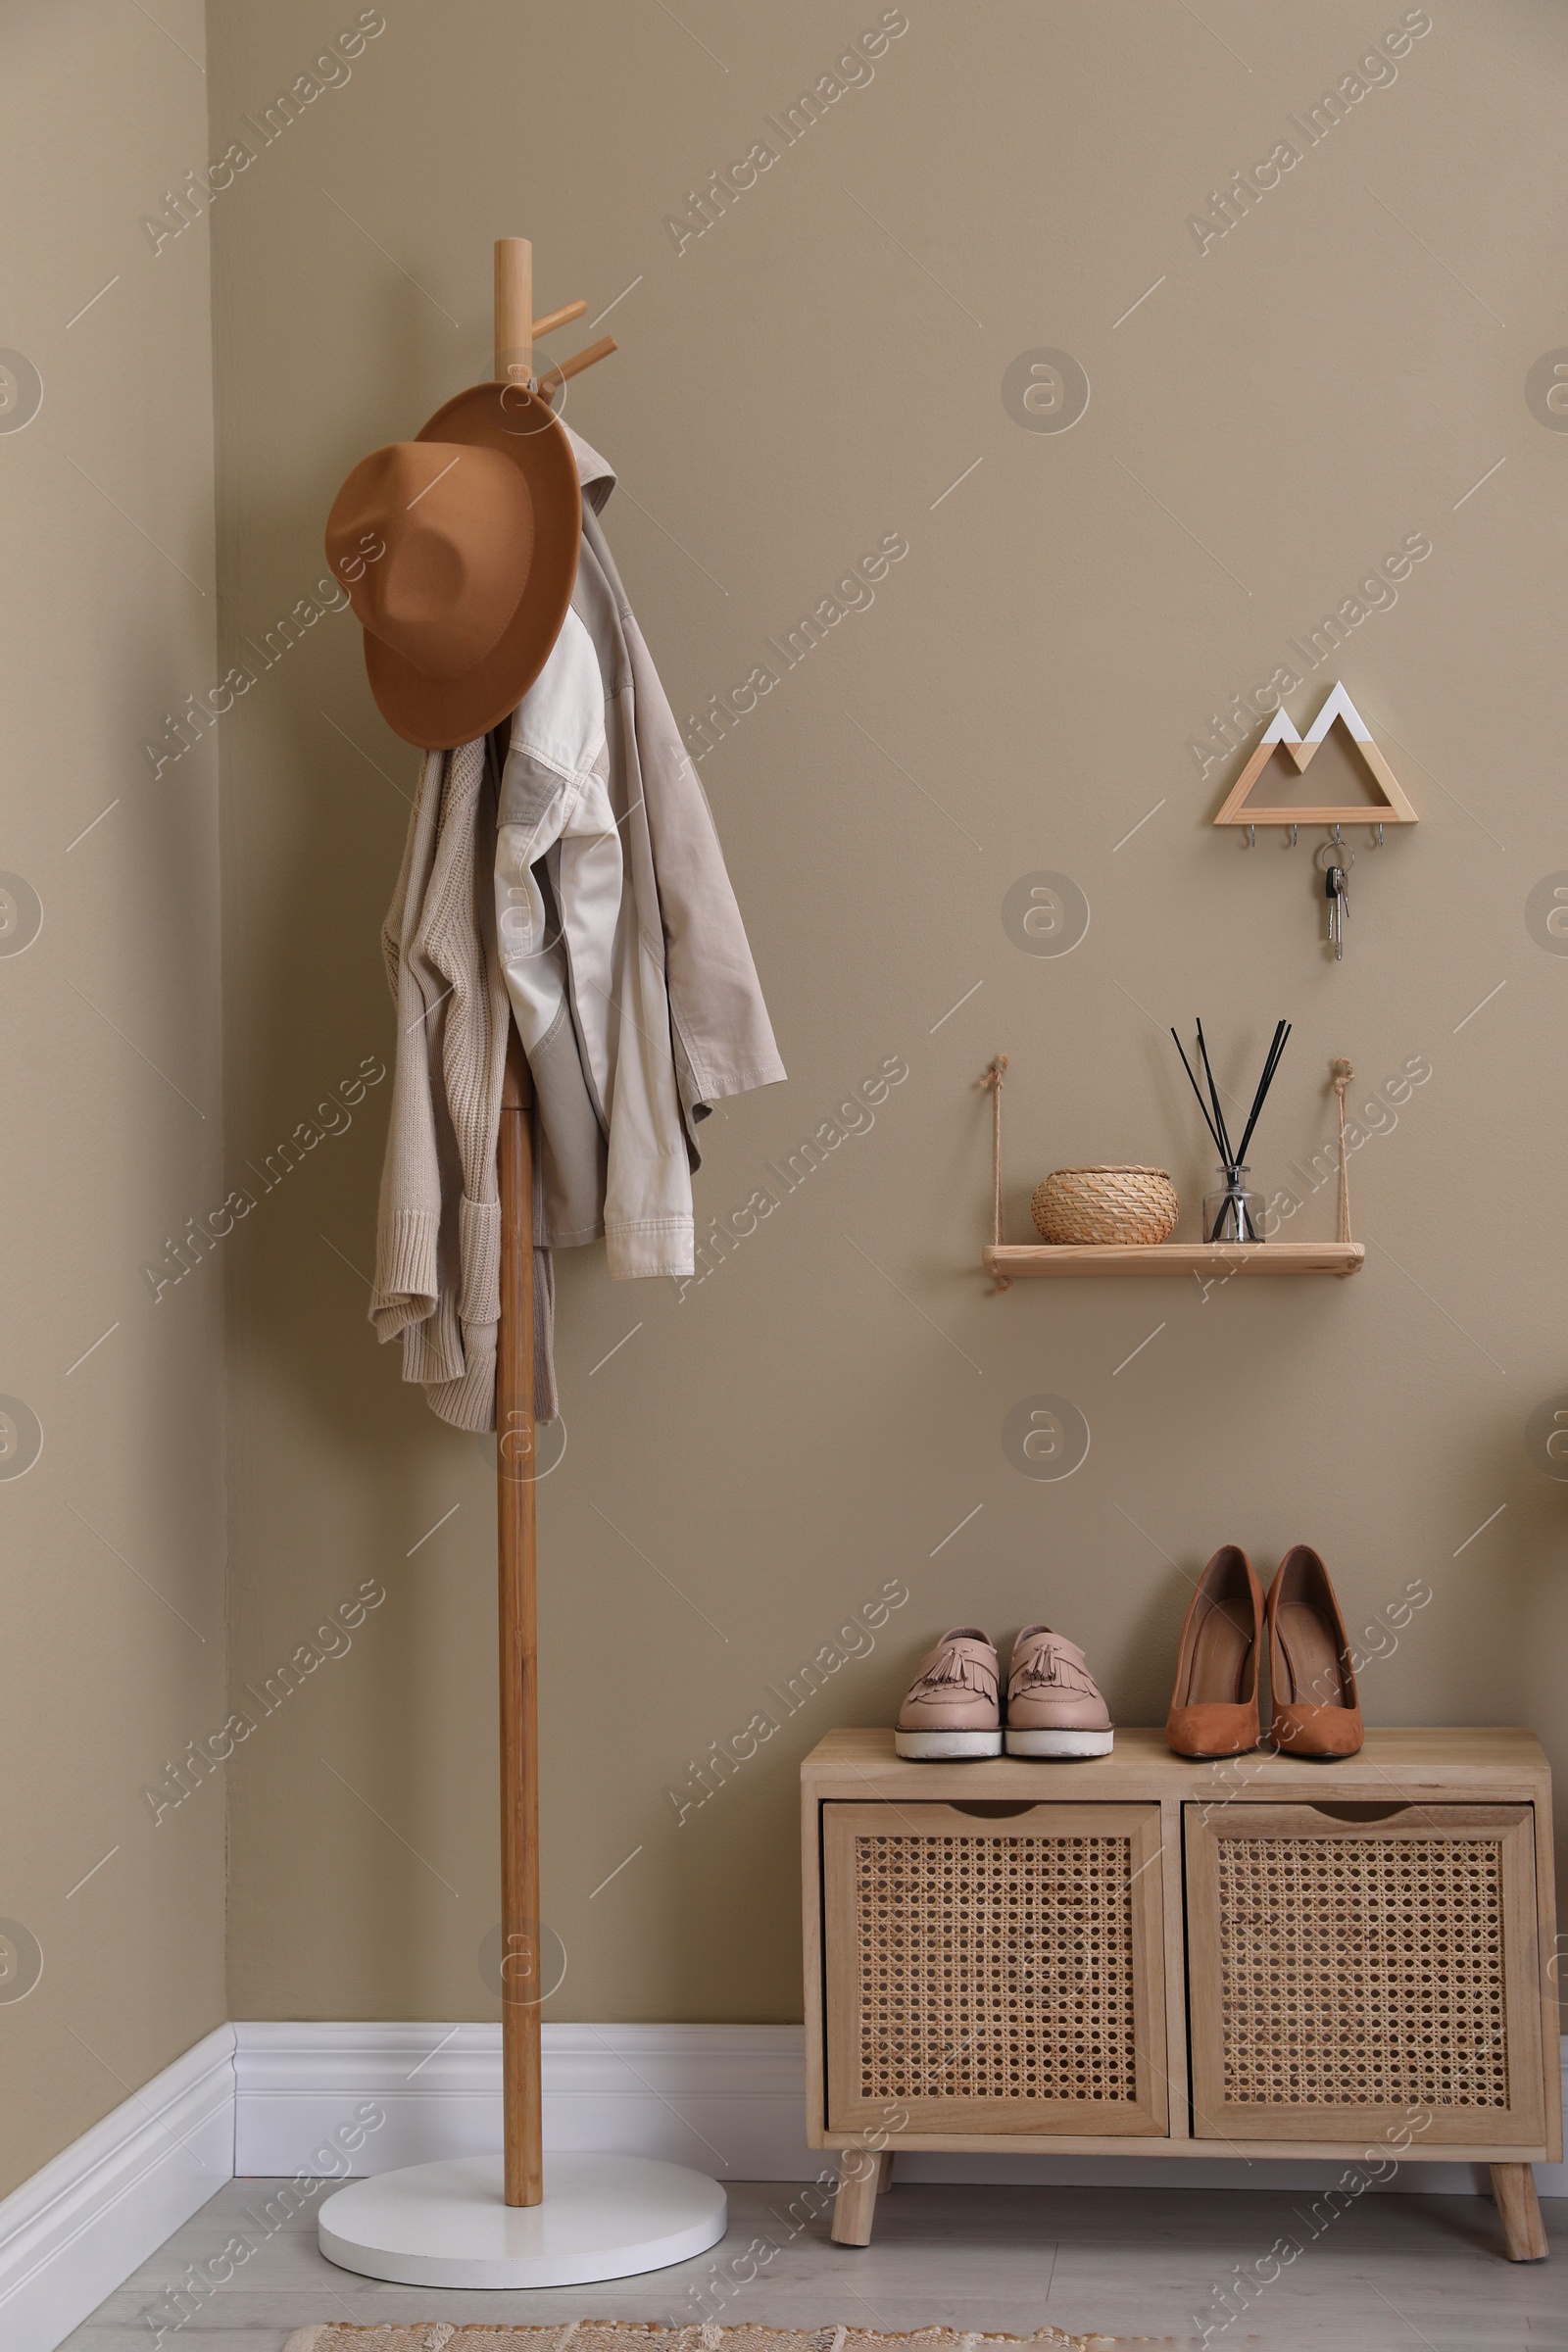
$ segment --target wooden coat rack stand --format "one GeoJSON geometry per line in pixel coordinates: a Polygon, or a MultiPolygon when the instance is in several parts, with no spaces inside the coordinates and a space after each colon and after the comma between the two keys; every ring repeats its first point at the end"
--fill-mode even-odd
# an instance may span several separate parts
{"type": "MultiPolygon", "coordinates": [[[[448,2159],[372,2177],[337,2192],[320,2206],[318,2240],[328,2259],[358,2273],[419,2286],[512,2288],[586,2283],[663,2268],[702,2253],[724,2234],[728,2212],[722,2187],[684,2166],[633,2157],[568,2154],[544,2162],[542,2143],[542,1998],[539,1850],[531,1075],[516,1028],[511,1025],[505,1068],[498,1150],[501,1259],[496,1410],[499,1598],[503,2156],[448,2159]]],[[[508,237],[495,245],[494,376],[513,421],[519,402],[550,404],[564,383],[617,348],[609,335],[534,377],[533,339],[585,314],[582,300],[533,318],[531,242],[508,237]]]]}

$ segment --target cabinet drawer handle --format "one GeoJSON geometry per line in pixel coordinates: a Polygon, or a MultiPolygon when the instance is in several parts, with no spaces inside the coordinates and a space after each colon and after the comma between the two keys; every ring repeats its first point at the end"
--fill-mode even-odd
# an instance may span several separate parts
{"type": "Polygon", "coordinates": [[[1403,1802],[1385,1803],[1377,1802],[1334,1802],[1313,1800],[1310,1809],[1335,1820],[1354,1824],[1376,1824],[1395,1819],[1417,1808],[1403,1802]]]}
{"type": "Polygon", "coordinates": [[[1034,1811],[1036,1807],[1036,1800],[950,1800],[950,1809],[970,1816],[983,1819],[1009,1819],[1034,1811]]]}

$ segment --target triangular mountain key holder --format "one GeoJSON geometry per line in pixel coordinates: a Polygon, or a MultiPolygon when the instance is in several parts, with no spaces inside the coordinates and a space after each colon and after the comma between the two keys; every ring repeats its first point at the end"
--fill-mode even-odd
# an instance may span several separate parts
{"type": "Polygon", "coordinates": [[[1385,825],[1417,823],[1418,816],[1342,683],[1337,681],[1303,738],[1283,709],[1276,712],[1213,822],[1218,826],[1246,826],[1253,845],[1258,825],[1289,826],[1294,848],[1300,824],[1321,824],[1330,829],[1327,840],[1318,849],[1315,861],[1324,875],[1324,897],[1329,908],[1329,936],[1337,960],[1343,957],[1345,922],[1348,914],[1348,871],[1355,855],[1343,841],[1343,827],[1365,824],[1373,833],[1373,847],[1383,847],[1385,825]],[[1268,805],[1267,796],[1255,805],[1250,797],[1277,754],[1301,775],[1328,738],[1336,718],[1341,722],[1353,752],[1382,798],[1342,805],[1268,805]]]}

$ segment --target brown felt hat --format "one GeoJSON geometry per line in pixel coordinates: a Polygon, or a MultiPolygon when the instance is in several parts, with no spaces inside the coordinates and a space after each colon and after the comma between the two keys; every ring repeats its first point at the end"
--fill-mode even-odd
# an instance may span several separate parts
{"type": "Polygon", "coordinates": [[[423,749],[449,749],[482,736],[514,710],[542,669],[564,622],[575,580],[581,526],[581,496],[576,465],[564,431],[546,404],[514,385],[484,383],[455,397],[426,423],[416,440],[382,447],[356,466],[334,500],[324,536],[328,560],[363,626],[368,683],[385,719],[402,738],[423,749]]]}

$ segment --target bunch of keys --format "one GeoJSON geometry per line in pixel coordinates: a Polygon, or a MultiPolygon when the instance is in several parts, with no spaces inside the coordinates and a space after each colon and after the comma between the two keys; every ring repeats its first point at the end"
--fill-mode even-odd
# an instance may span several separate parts
{"type": "MultiPolygon", "coordinates": [[[[1325,897],[1328,903],[1329,939],[1334,948],[1336,961],[1343,960],[1345,925],[1349,913],[1347,856],[1344,845],[1337,840],[1323,844],[1316,855],[1316,861],[1324,874],[1325,897]]],[[[1352,862],[1354,855],[1352,851],[1348,854],[1352,862]]]]}

